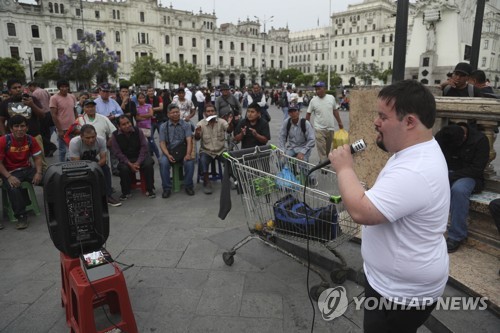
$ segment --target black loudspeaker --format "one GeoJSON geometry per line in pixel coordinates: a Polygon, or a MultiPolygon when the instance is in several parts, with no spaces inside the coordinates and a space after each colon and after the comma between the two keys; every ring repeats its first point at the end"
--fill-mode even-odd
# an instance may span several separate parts
{"type": "Polygon", "coordinates": [[[104,175],[97,163],[88,161],[75,161],[73,162],[63,162],[52,165],[48,168],[43,180],[44,186],[44,203],[47,222],[50,236],[56,248],[68,256],[75,258],[82,254],[99,250],[106,241],[109,235],[109,218],[106,194],[104,175]]]}

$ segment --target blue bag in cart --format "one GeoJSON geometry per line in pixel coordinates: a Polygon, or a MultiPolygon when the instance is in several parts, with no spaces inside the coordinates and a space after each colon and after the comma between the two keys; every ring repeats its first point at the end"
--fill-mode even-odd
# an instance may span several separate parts
{"type": "Polygon", "coordinates": [[[327,242],[335,239],[341,231],[338,223],[338,217],[335,205],[331,204],[327,206],[313,209],[304,203],[295,198],[291,193],[276,202],[273,207],[276,225],[276,229],[281,233],[307,238],[306,227],[307,220],[308,222],[308,230],[310,238],[320,242],[327,242]],[[307,210],[308,220],[306,219],[306,212],[307,210]]]}

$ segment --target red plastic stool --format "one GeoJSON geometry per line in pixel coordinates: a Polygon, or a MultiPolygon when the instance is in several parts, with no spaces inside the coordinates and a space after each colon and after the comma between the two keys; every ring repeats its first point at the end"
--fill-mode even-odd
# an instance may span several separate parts
{"type": "Polygon", "coordinates": [[[70,317],[69,296],[70,298],[69,289],[69,273],[75,268],[80,267],[80,258],[72,258],[68,256],[61,252],[60,253],[60,260],[61,282],[62,282],[61,289],[61,306],[65,308],[66,316],[66,320],[68,327],[70,324],[70,320],[69,315],[70,317]]]}
{"type": "Polygon", "coordinates": [[[108,304],[111,313],[120,313],[122,319],[118,322],[115,322],[116,326],[127,333],[138,333],[136,322],[132,311],[125,279],[121,270],[115,266],[115,274],[95,281],[90,285],[85,273],[81,267],[76,268],[71,271],[69,279],[70,295],[70,324],[71,332],[78,333],[104,333],[116,327],[113,326],[97,331],[94,316],[94,308],[104,304],[108,304]]]}
{"type": "Polygon", "coordinates": [[[136,173],[131,173],[131,189],[135,189],[140,188],[143,194],[145,194],[147,191],[146,186],[146,182],[145,177],[143,172],[139,172],[139,179],[137,179],[137,177],[136,173]]]}

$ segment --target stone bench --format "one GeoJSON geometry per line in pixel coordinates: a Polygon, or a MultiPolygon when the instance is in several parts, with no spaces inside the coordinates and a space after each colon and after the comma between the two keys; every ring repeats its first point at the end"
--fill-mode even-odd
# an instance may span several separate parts
{"type": "Polygon", "coordinates": [[[488,206],[491,201],[495,199],[500,198],[500,193],[492,192],[487,190],[483,190],[482,192],[475,194],[472,195],[470,199],[470,210],[489,215],[491,215],[489,211],[488,206]]]}

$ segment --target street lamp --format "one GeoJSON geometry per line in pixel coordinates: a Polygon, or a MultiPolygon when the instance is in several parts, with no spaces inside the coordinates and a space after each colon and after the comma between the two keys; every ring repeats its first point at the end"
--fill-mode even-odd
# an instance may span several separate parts
{"type": "Polygon", "coordinates": [[[26,51],[25,53],[28,58],[30,74],[30,81],[33,81],[33,73],[32,62],[31,57],[33,53],[30,51],[26,51]]]}
{"type": "Polygon", "coordinates": [[[262,56],[263,54],[262,67],[262,86],[265,86],[265,73],[264,73],[266,69],[266,56],[265,52],[266,44],[266,35],[267,37],[266,30],[266,24],[269,22],[273,22],[274,15],[268,18],[264,15],[264,19],[262,20],[258,19],[260,18],[256,16],[254,16],[257,20],[258,22],[262,21],[263,23],[264,34],[263,37],[264,38],[263,49],[262,56]]]}
{"type": "Polygon", "coordinates": [[[75,72],[75,79],[76,91],[78,91],[78,78],[77,72],[78,74],[77,67],[77,63],[76,61],[78,57],[78,53],[76,52],[72,52],[71,55],[75,69],[74,74],[75,72]]]}
{"type": "Polygon", "coordinates": [[[331,23],[332,22],[331,15],[331,0],[329,2],[329,12],[328,17],[329,15],[328,34],[328,58],[327,56],[328,62],[328,68],[327,89],[330,90],[331,72],[331,34],[332,30],[331,23]]]}

